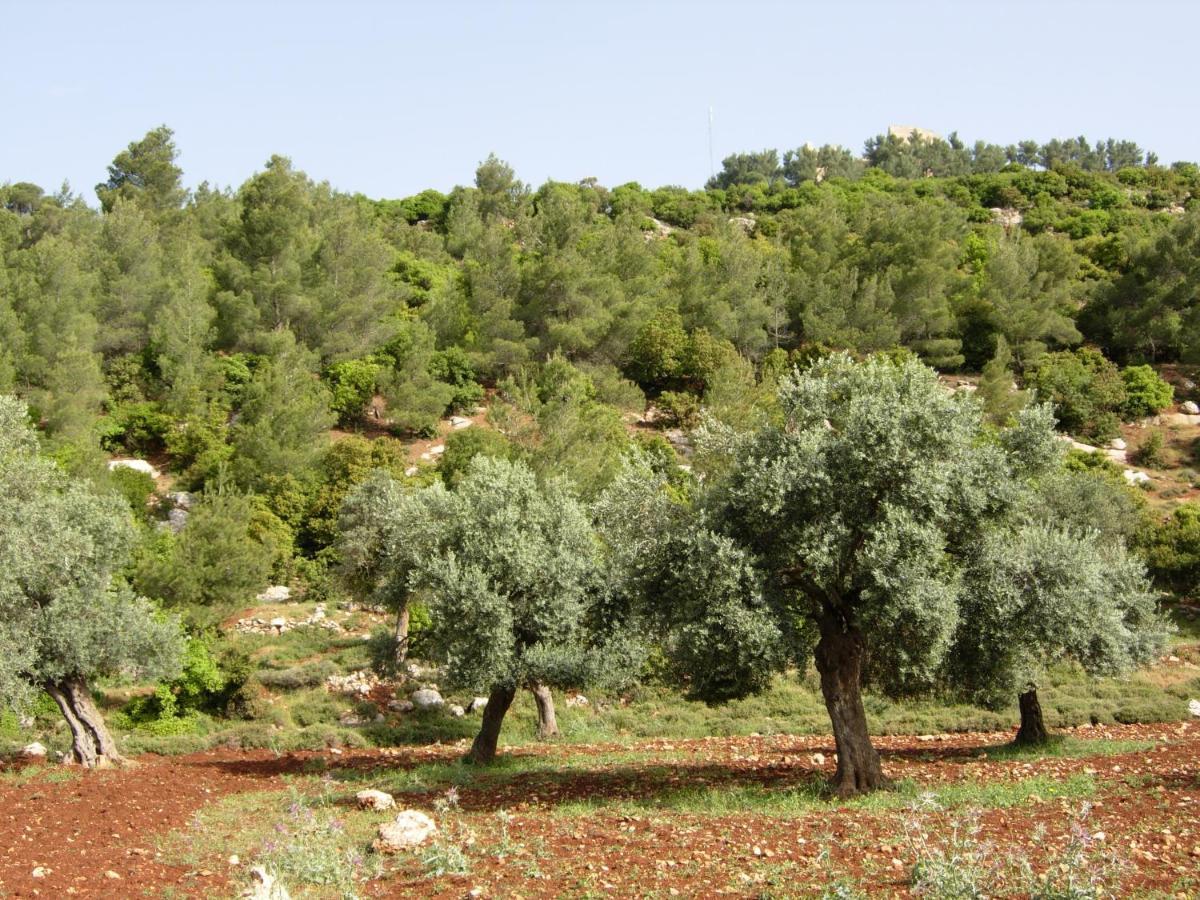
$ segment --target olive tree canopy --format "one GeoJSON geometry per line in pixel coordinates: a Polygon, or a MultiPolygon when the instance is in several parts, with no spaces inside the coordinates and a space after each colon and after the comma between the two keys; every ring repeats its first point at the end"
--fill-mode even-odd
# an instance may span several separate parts
{"type": "Polygon", "coordinates": [[[161,615],[149,601],[136,597],[115,573],[127,558],[134,533],[127,506],[119,497],[96,494],[87,483],[68,478],[54,463],[39,456],[24,404],[10,397],[0,397],[0,650],[0,695],[17,707],[36,690],[45,690],[58,704],[72,731],[75,761],[90,766],[123,761],[87,687],[93,678],[122,674],[149,676],[170,675],[177,667],[181,644],[177,622],[161,615]]]}

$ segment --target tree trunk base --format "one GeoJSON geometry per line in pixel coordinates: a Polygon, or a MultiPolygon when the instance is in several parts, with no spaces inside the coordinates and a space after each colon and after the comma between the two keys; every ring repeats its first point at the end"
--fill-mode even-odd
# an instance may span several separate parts
{"type": "Polygon", "coordinates": [[[815,661],[820,677],[822,692],[832,725],[837,752],[837,769],[829,787],[838,798],[847,798],[891,787],[892,781],[884,775],[880,758],[871,742],[861,695],[861,671],[865,645],[860,632],[825,620],[821,625],[821,637],[815,650],[815,661]]]}
{"type": "Polygon", "coordinates": [[[1019,695],[1019,703],[1021,719],[1020,726],[1014,741],[1017,745],[1030,747],[1043,746],[1051,742],[1051,737],[1045,725],[1042,711],[1035,687],[1031,685],[1029,689],[1019,695]]]}
{"type": "Polygon", "coordinates": [[[542,684],[535,684],[531,689],[534,696],[538,714],[537,740],[547,740],[559,734],[556,718],[553,697],[550,688],[542,684]]]}
{"type": "Polygon", "coordinates": [[[47,682],[43,687],[55,701],[72,731],[72,757],[74,762],[88,768],[131,767],[134,763],[120,754],[103,718],[95,704],[86,682],[82,679],[72,677],[56,682],[47,682]]]}
{"type": "Polygon", "coordinates": [[[463,761],[472,764],[487,764],[492,762],[496,755],[498,740],[504,718],[515,696],[515,687],[504,686],[492,688],[486,704],[480,729],[463,761]]]}

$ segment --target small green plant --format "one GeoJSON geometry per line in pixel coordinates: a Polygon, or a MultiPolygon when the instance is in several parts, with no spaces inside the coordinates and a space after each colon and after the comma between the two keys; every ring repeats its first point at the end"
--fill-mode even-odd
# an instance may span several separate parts
{"type": "Polygon", "coordinates": [[[1139,464],[1148,467],[1157,468],[1162,467],[1165,461],[1164,452],[1164,438],[1161,431],[1156,430],[1150,432],[1137,449],[1136,457],[1139,464]]]}
{"type": "Polygon", "coordinates": [[[333,887],[346,900],[359,897],[358,884],[379,874],[379,861],[354,845],[347,836],[344,823],[324,807],[328,797],[313,799],[293,789],[290,802],[283,820],[275,824],[273,833],[263,844],[258,859],[267,871],[289,882],[333,887]]]}
{"type": "Polygon", "coordinates": [[[476,843],[476,836],[462,818],[457,788],[452,787],[433,803],[440,822],[439,829],[429,846],[422,855],[421,860],[428,877],[435,878],[447,875],[464,875],[470,872],[472,866],[465,850],[476,843]]]}

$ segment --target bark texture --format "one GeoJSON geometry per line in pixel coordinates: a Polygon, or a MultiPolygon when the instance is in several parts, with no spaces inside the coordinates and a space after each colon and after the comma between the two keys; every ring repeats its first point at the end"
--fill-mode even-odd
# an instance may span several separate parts
{"type": "Polygon", "coordinates": [[[120,754],[103,718],[95,704],[86,682],[81,678],[72,677],[55,682],[47,682],[44,686],[48,694],[54,699],[70,728],[73,740],[72,754],[75,762],[90,768],[129,765],[128,761],[120,754]]]}
{"type": "Polygon", "coordinates": [[[815,661],[820,677],[822,692],[831,721],[838,755],[837,768],[832,785],[837,796],[846,797],[866,793],[888,786],[892,783],[883,773],[879,755],[871,743],[861,693],[861,674],[865,645],[861,633],[855,629],[848,629],[835,622],[827,620],[821,623],[821,637],[815,649],[815,661]]]}
{"type": "Polygon", "coordinates": [[[492,762],[496,755],[497,743],[504,717],[512,703],[516,692],[515,687],[502,686],[493,688],[489,695],[487,705],[484,710],[480,730],[463,760],[468,763],[485,764],[492,762]]]}
{"type": "Polygon", "coordinates": [[[1035,686],[1030,684],[1025,692],[1019,694],[1020,726],[1015,739],[1016,744],[1027,746],[1043,745],[1049,742],[1049,734],[1045,725],[1042,711],[1035,686]]]}
{"type": "Polygon", "coordinates": [[[395,662],[398,669],[403,666],[408,652],[409,642],[410,619],[411,613],[407,602],[398,612],[395,634],[395,662]]]}
{"type": "Polygon", "coordinates": [[[531,689],[535,699],[538,715],[537,738],[542,741],[558,735],[559,731],[556,720],[555,709],[552,693],[549,687],[543,684],[535,684],[531,689]]]}

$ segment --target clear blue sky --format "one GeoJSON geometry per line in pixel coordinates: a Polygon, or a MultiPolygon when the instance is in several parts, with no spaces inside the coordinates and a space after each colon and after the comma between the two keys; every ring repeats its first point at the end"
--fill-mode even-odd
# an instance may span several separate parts
{"type": "Polygon", "coordinates": [[[527,182],[595,176],[604,184],[701,185],[709,175],[708,108],[713,107],[716,165],[728,152],[830,142],[860,150],[864,139],[897,122],[999,142],[1079,135],[1132,138],[1165,160],[1200,159],[1200,108],[1194,42],[1200,30],[1200,4],[1189,2],[863,2],[531,2],[244,2],[3,0],[5,75],[0,81],[0,181],[32,181],[55,190],[65,178],[90,204],[114,154],[158,123],[174,128],[187,184],[239,185],[274,153],[287,155],[313,178],[376,197],[396,197],[470,181],[477,163],[494,150],[527,182]]]}

